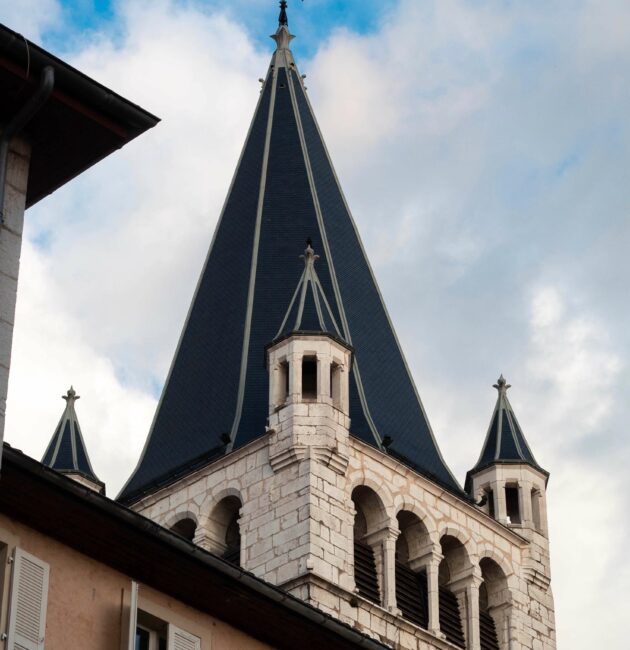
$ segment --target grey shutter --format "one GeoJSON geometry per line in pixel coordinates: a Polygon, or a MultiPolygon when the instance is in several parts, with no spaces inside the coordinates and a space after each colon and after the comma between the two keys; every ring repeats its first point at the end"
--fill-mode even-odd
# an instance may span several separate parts
{"type": "Polygon", "coordinates": [[[168,641],[167,650],[201,650],[201,639],[185,631],[178,628],[171,624],[168,625],[168,641]]]}
{"type": "Polygon", "coordinates": [[[14,553],[10,595],[7,646],[7,650],[44,650],[46,614],[49,579],[49,565],[41,560],[16,547],[14,553]]]}

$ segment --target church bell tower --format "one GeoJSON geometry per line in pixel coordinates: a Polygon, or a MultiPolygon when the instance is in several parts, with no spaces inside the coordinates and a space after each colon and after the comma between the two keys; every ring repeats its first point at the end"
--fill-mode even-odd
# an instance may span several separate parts
{"type": "Polygon", "coordinates": [[[118,500],[207,551],[276,586],[329,615],[389,646],[409,650],[466,648],[474,650],[555,650],[555,640],[545,508],[547,474],[534,460],[507,399],[504,379],[498,380],[499,399],[484,452],[462,488],[444,460],[395,333],[291,51],[286,2],[282,1],[275,47],[245,143],[141,457],[118,500]]]}

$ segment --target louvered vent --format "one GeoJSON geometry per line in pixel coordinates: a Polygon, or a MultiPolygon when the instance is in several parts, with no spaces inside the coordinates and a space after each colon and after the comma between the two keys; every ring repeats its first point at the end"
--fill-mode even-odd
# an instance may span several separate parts
{"type": "Polygon", "coordinates": [[[481,650],[499,650],[499,645],[495,622],[491,615],[486,612],[480,611],[480,644],[481,650]]]}
{"type": "Polygon", "coordinates": [[[168,634],[168,650],[201,650],[201,639],[191,634],[172,625],[169,625],[168,634]]]}
{"type": "Polygon", "coordinates": [[[426,629],[428,620],[427,601],[427,589],[426,574],[423,572],[419,573],[415,573],[410,569],[400,562],[396,562],[396,600],[398,608],[402,611],[403,617],[420,626],[426,629]]]}
{"type": "Polygon", "coordinates": [[[370,546],[360,541],[354,541],[354,569],[356,586],[359,594],[365,598],[375,603],[380,604],[380,598],[374,553],[370,546]]]}
{"type": "Polygon", "coordinates": [[[465,647],[465,643],[460,613],[457,597],[446,588],[440,587],[439,592],[439,609],[440,629],[445,634],[448,641],[457,646],[463,648],[465,647]]]}
{"type": "Polygon", "coordinates": [[[44,562],[20,549],[16,549],[14,554],[11,587],[11,597],[9,611],[9,626],[7,650],[42,650],[44,645],[49,569],[49,565],[44,562]]]}
{"type": "Polygon", "coordinates": [[[240,566],[240,547],[228,547],[224,553],[222,557],[227,561],[237,566],[240,566]]]}

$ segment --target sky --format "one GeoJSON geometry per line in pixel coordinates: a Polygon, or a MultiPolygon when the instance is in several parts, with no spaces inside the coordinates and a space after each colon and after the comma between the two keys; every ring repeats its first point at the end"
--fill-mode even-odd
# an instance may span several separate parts
{"type": "MultiPolygon", "coordinates": [[[[510,399],[538,462],[550,472],[548,507],[559,648],[625,648],[630,572],[626,486],[630,461],[630,292],[630,83],[630,4],[624,0],[549,0],[518,3],[496,0],[291,1],[289,11],[293,48],[334,162],[443,455],[460,481],[477,459],[496,398],[492,385],[502,372],[511,384],[510,399]]],[[[159,0],[26,0],[0,4],[0,20],[161,118],[163,122],[26,213],[5,436],[9,443],[40,459],[64,407],[62,396],[72,383],[82,397],[76,407],[95,471],[114,497],[138,459],[251,117],[272,49],[278,6],[270,0],[197,1],[159,0]]]]}

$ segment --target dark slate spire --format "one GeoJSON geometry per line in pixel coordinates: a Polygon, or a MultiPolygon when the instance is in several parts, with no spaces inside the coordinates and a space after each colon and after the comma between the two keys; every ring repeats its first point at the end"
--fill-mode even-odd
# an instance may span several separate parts
{"type": "Polygon", "coordinates": [[[273,36],[276,45],[254,116],[175,355],[142,456],[119,498],[128,503],[185,473],[264,434],[268,408],[268,376],[262,360],[265,346],[274,339],[294,293],[300,267],[290,264],[309,235],[320,257],[317,263],[317,279],[342,338],[354,351],[350,380],[351,434],[383,451],[383,438],[389,435],[387,451],[455,493],[463,493],[442,458],[398,342],[317,123],[289,45],[292,37],[286,24],[281,24],[273,36]]]}
{"type": "Polygon", "coordinates": [[[43,464],[63,473],[74,473],[79,474],[99,486],[103,485],[96,476],[90,462],[75,410],[75,402],[80,398],[71,386],[66,395],[61,397],[66,401],[66,406],[51,440],[42,459],[43,464]]]}
{"type": "MultiPolygon", "coordinates": [[[[537,463],[519,425],[507,395],[507,391],[511,386],[502,375],[493,387],[497,389],[498,397],[481,453],[476,465],[468,474],[469,476],[495,463],[524,463],[546,473],[537,463]]],[[[470,481],[467,477],[467,487],[470,481]]]]}
{"type": "Polygon", "coordinates": [[[274,338],[275,341],[295,333],[325,333],[343,341],[342,335],[315,269],[315,263],[320,257],[314,253],[309,237],[306,249],[301,257],[304,261],[304,269],[278,332],[274,338]]]}

